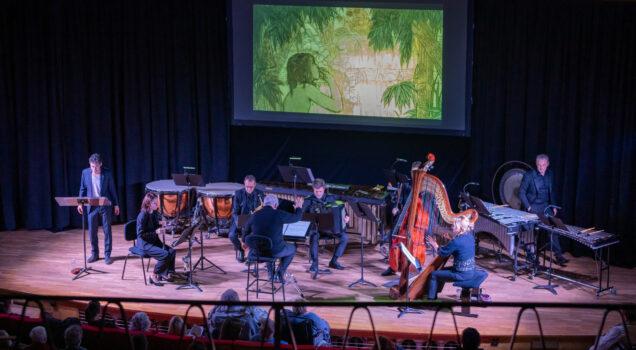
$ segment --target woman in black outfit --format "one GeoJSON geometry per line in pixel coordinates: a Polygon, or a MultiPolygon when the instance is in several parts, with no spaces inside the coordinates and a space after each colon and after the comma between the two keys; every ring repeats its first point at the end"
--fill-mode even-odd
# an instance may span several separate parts
{"type": "Polygon", "coordinates": [[[150,279],[150,283],[154,285],[156,281],[172,281],[172,275],[175,271],[175,250],[164,245],[157,234],[161,230],[159,221],[160,219],[158,211],[159,205],[158,197],[155,193],[149,192],[143,198],[141,209],[136,221],[137,235],[136,246],[141,249],[147,254],[157,260],[157,264],[155,266],[153,275],[150,279]]]}

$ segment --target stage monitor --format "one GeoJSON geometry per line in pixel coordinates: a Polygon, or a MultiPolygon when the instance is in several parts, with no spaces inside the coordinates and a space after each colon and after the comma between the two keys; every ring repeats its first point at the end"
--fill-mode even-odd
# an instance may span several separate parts
{"type": "Polygon", "coordinates": [[[471,100],[472,31],[471,0],[393,1],[380,2],[336,1],[232,0],[230,8],[231,49],[230,54],[233,124],[296,127],[354,129],[359,130],[468,135],[471,100]]]}

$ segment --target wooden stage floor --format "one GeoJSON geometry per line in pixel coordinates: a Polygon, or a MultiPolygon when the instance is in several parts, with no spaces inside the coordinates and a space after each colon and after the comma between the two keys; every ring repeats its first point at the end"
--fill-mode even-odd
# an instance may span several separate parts
{"type": "MultiPolygon", "coordinates": [[[[174,285],[168,284],[162,287],[144,286],[138,258],[128,260],[125,280],[120,280],[124,259],[130,244],[123,239],[123,224],[113,227],[113,264],[109,266],[100,261],[90,265],[108,273],[91,275],[72,282],[71,268],[82,264],[82,231],[78,229],[54,233],[47,231],[16,231],[0,232],[0,290],[55,295],[125,297],[145,297],[155,299],[215,300],[228,288],[235,288],[244,299],[246,278],[243,265],[236,262],[230,241],[225,238],[213,238],[205,241],[205,255],[228,272],[224,275],[208,270],[194,274],[204,292],[193,290],[176,290],[174,285]]],[[[535,285],[547,283],[545,278],[522,276],[513,282],[508,279],[511,274],[509,260],[499,263],[492,255],[478,256],[478,264],[489,272],[489,276],[483,285],[484,291],[492,296],[494,301],[578,302],[587,303],[608,302],[634,302],[636,298],[636,271],[612,266],[611,283],[619,290],[617,295],[606,294],[597,299],[593,290],[558,281],[558,296],[543,290],[532,289],[535,285]]],[[[359,244],[353,243],[340,261],[348,268],[312,281],[305,270],[308,266],[306,246],[301,246],[290,268],[309,300],[355,300],[362,301],[385,300],[389,290],[381,285],[393,278],[379,276],[386,266],[378,252],[371,246],[366,249],[365,278],[380,287],[357,287],[351,290],[346,286],[359,277],[359,244]]],[[[539,310],[544,332],[550,336],[596,335],[602,312],[586,310],[545,310],[539,310]]],[[[433,317],[433,311],[426,311],[422,314],[410,314],[398,319],[396,310],[388,307],[372,308],[375,325],[380,331],[403,337],[409,334],[419,339],[428,335],[433,317]]],[[[507,338],[512,334],[518,309],[472,308],[479,314],[478,318],[457,317],[459,330],[471,326],[477,328],[485,336],[507,338]]],[[[336,333],[343,332],[347,325],[350,308],[315,308],[316,312],[328,321],[336,333]]],[[[594,281],[595,262],[589,257],[573,258],[567,255],[571,260],[566,272],[589,281],[594,281]]],[[[154,304],[126,304],[126,308],[142,310],[165,315],[183,314],[186,307],[154,304]]],[[[455,334],[452,319],[449,313],[440,313],[435,329],[437,334],[455,334]]],[[[364,312],[357,312],[351,327],[359,335],[368,334],[371,327],[364,312]]],[[[535,318],[526,312],[518,334],[527,335],[538,334],[535,318]]],[[[451,299],[456,297],[456,289],[448,284],[441,293],[440,298],[451,299]]],[[[183,269],[182,259],[188,246],[183,243],[177,251],[177,269],[183,269]]],[[[286,288],[288,302],[298,298],[298,293],[290,286],[286,288]]],[[[328,261],[331,252],[326,251],[321,254],[323,264],[328,261]]],[[[617,318],[611,315],[608,325],[616,324],[617,318]]],[[[260,301],[272,300],[269,295],[261,295],[260,301]]],[[[103,237],[100,229],[100,249],[103,249],[103,237]]],[[[197,244],[194,252],[195,260],[199,253],[197,244]]]]}

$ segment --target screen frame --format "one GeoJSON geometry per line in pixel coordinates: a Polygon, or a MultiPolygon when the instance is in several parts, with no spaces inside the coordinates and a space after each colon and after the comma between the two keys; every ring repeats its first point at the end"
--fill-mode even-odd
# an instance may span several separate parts
{"type": "Polygon", "coordinates": [[[463,136],[470,137],[472,108],[473,23],[473,0],[428,0],[424,1],[410,0],[401,0],[397,2],[341,1],[295,0],[230,0],[227,8],[228,48],[228,85],[230,93],[229,106],[232,126],[256,126],[313,129],[324,129],[377,132],[463,136]],[[390,118],[321,114],[277,112],[253,110],[253,76],[252,13],[253,5],[281,5],[398,8],[411,8],[442,7],[444,11],[444,33],[445,39],[443,49],[443,110],[447,111],[449,107],[448,90],[454,87],[447,80],[450,74],[455,74],[454,81],[463,84],[463,96],[460,91],[453,96],[452,101],[459,101],[462,117],[455,117],[455,122],[460,121],[463,127],[445,125],[445,113],[441,120],[405,119],[398,120],[390,118]],[[242,34],[250,37],[246,44],[234,45],[237,38],[234,28],[234,13],[238,6],[249,7],[249,26],[242,34]],[[463,32],[464,42],[458,45],[447,45],[447,17],[452,10],[454,16],[465,17],[465,21],[461,21],[454,30],[463,32]],[[249,83],[245,83],[245,78],[241,79],[237,66],[245,66],[245,59],[249,62],[250,69],[243,70],[243,76],[249,75],[249,83]],[[238,65],[233,58],[241,57],[238,65]],[[249,53],[244,55],[246,46],[249,53]],[[249,91],[242,95],[239,91],[249,91]],[[455,70],[450,67],[461,67],[455,70]]]}

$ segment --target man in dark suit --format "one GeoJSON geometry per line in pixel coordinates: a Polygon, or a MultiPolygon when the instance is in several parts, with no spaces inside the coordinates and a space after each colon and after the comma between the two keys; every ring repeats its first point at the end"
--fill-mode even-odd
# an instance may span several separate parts
{"type": "Polygon", "coordinates": [[[293,223],[299,221],[302,217],[302,212],[303,198],[297,197],[294,205],[295,211],[294,215],[281,210],[277,210],[278,204],[278,198],[271,194],[264,197],[264,207],[252,215],[246,224],[245,228],[244,239],[251,235],[258,235],[270,238],[272,242],[271,256],[277,258],[281,259],[276,277],[280,281],[284,281],[285,272],[292,261],[297,248],[293,245],[285,242],[283,238],[283,225],[287,223],[293,223]]]}
{"type": "MultiPolygon", "coordinates": [[[[543,153],[536,156],[536,170],[529,171],[524,174],[519,191],[519,196],[522,203],[522,209],[536,214],[540,217],[544,217],[546,208],[550,205],[556,205],[555,192],[553,188],[553,176],[552,171],[548,169],[549,165],[549,157],[543,153]]],[[[552,250],[556,258],[558,264],[563,265],[569,261],[563,256],[558,235],[552,235],[552,250]]],[[[552,214],[556,217],[557,209],[553,207],[552,214]]]]}
{"type": "Polygon", "coordinates": [[[232,204],[232,222],[230,227],[228,236],[234,246],[237,260],[242,263],[245,260],[244,251],[241,246],[241,244],[237,230],[238,222],[238,216],[253,213],[255,209],[263,204],[264,194],[261,190],[256,189],[256,181],[254,175],[247,175],[244,179],[244,188],[235,192],[232,204]]]}
{"type": "MultiPolygon", "coordinates": [[[[102,160],[100,155],[96,153],[91,155],[89,159],[90,167],[83,170],[81,178],[79,194],[80,197],[106,197],[111,202],[111,206],[87,206],[88,226],[92,251],[91,256],[86,260],[90,263],[97,261],[99,258],[99,251],[97,231],[99,226],[98,217],[101,217],[105,240],[104,255],[104,262],[107,264],[112,264],[111,254],[112,248],[112,240],[111,223],[114,210],[114,215],[119,215],[120,210],[118,204],[118,199],[113,177],[110,171],[102,168],[102,160]]],[[[81,215],[83,212],[83,208],[80,204],[77,209],[81,215]]]]}
{"type": "MultiPolygon", "coordinates": [[[[332,229],[333,235],[339,238],[339,242],[329,263],[329,267],[340,270],[346,268],[338,262],[338,258],[342,256],[346,248],[348,241],[348,236],[345,225],[349,222],[349,217],[345,214],[343,218],[343,206],[338,204],[335,196],[325,193],[326,184],[323,179],[317,178],[312,182],[313,194],[307,198],[303,206],[303,212],[316,214],[333,213],[334,225],[332,229]]],[[[315,229],[310,238],[310,252],[311,266],[309,271],[315,273],[318,269],[318,242],[321,234],[315,229]]]]}

